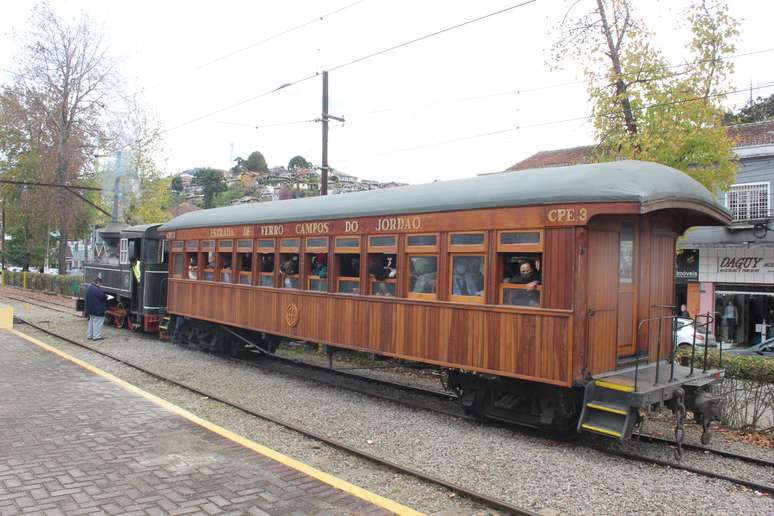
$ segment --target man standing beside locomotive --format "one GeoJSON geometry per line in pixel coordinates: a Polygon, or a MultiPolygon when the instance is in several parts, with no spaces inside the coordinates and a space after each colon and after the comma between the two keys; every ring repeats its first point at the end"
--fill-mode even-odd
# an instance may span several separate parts
{"type": "Polygon", "coordinates": [[[87,339],[92,340],[103,340],[102,329],[104,322],[107,299],[107,295],[101,288],[102,279],[98,277],[88,286],[85,301],[85,309],[89,319],[88,324],[87,339]]]}

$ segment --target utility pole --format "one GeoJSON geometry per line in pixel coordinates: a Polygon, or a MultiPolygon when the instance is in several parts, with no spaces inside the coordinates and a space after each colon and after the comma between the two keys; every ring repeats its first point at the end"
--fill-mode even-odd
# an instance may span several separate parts
{"type": "Polygon", "coordinates": [[[329,173],[328,158],[328,121],[331,119],[345,123],[345,118],[333,116],[328,113],[328,71],[322,71],[323,86],[322,99],[322,115],[321,119],[322,125],[322,154],[321,177],[321,186],[320,191],[321,195],[327,195],[328,171],[329,173]]]}

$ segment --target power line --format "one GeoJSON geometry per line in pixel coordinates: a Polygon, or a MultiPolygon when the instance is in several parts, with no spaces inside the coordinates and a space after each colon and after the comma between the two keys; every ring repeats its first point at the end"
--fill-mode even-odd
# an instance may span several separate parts
{"type": "MultiPolygon", "coordinates": [[[[332,164],[337,164],[405,152],[455,143],[528,129],[565,123],[588,120],[596,115],[588,115],[564,119],[549,121],[503,129],[436,142],[386,151],[372,154],[332,161],[332,164]]],[[[727,95],[743,93],[747,93],[752,90],[756,90],[774,87],[774,81],[757,87],[741,89],[708,96],[695,97],[674,102],[653,104],[632,109],[642,110],[679,105],[684,103],[704,100],[710,98],[722,97],[727,95]]],[[[612,112],[600,113],[599,116],[609,117],[618,115],[618,112],[610,111],[612,112]]]]}
{"type": "Polygon", "coordinates": [[[296,31],[329,17],[333,16],[359,4],[367,0],[357,0],[338,9],[316,17],[305,22],[289,28],[256,42],[225,54],[211,60],[195,66],[187,71],[167,78],[151,86],[151,90],[157,88],[167,83],[187,76],[207,67],[264,44],[280,37],[296,31]]]}
{"type": "MultiPolygon", "coordinates": [[[[564,87],[569,86],[586,83],[586,79],[580,80],[564,82],[540,86],[504,91],[494,93],[443,100],[424,103],[389,107],[366,111],[351,113],[346,116],[350,117],[354,117],[366,115],[372,115],[419,108],[430,107],[447,104],[458,103],[497,97],[509,96],[564,87]]],[[[712,61],[716,62],[754,55],[774,52],[774,48],[760,50],[744,53],[721,56],[715,59],[709,60],[704,60],[694,63],[683,63],[675,65],[671,65],[666,68],[675,68],[692,66],[712,61]]],[[[676,76],[677,74],[673,74],[660,77],[652,77],[649,79],[664,79],[676,76]]],[[[611,75],[599,75],[595,78],[600,78],[609,79],[611,75]]]]}
{"type": "Polygon", "coordinates": [[[279,122],[263,124],[252,124],[236,122],[222,121],[214,121],[214,123],[220,124],[237,126],[249,128],[257,130],[266,128],[286,126],[296,125],[310,123],[314,123],[319,121],[319,119],[307,119],[305,120],[300,120],[284,122],[279,122]]]}
{"type": "Polygon", "coordinates": [[[11,184],[19,186],[38,186],[60,188],[77,190],[100,191],[100,192],[105,190],[103,188],[80,185],[57,183],[34,181],[23,181],[0,179],[0,184],[11,184]]]}
{"type": "MultiPolygon", "coordinates": [[[[527,1],[454,25],[414,39],[350,61],[341,64],[327,70],[332,71],[340,69],[409,45],[450,31],[492,17],[535,2],[538,0],[527,0],[527,1]]],[[[285,83],[278,87],[240,101],[225,107],[218,109],[172,127],[163,130],[158,134],[162,134],[173,131],[214,115],[253,101],[294,85],[304,82],[319,75],[320,73],[316,72],[300,79],[291,82],[285,83]]]]}
{"type": "Polygon", "coordinates": [[[328,69],[329,73],[343,68],[392,51],[430,38],[477,22],[536,2],[538,0],[528,0],[490,13],[425,35],[419,37],[367,55],[352,60],[333,67],[328,69]]]}

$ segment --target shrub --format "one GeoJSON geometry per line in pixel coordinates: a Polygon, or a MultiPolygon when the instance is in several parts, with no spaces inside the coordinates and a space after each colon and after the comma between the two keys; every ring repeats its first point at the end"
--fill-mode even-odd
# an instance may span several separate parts
{"type": "MultiPolygon", "coordinates": [[[[30,290],[35,290],[50,293],[78,297],[84,280],[83,275],[51,275],[32,272],[26,272],[26,288],[30,290]]],[[[24,288],[24,272],[14,272],[5,270],[5,285],[17,288],[24,288]]]]}

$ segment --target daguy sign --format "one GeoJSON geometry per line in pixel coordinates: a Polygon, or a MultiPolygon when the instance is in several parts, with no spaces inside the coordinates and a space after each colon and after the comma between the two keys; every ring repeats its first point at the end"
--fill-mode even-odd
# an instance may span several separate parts
{"type": "Polygon", "coordinates": [[[764,258],[757,256],[744,256],[740,257],[728,256],[718,256],[718,272],[753,273],[765,273],[774,272],[774,260],[764,258]]]}

